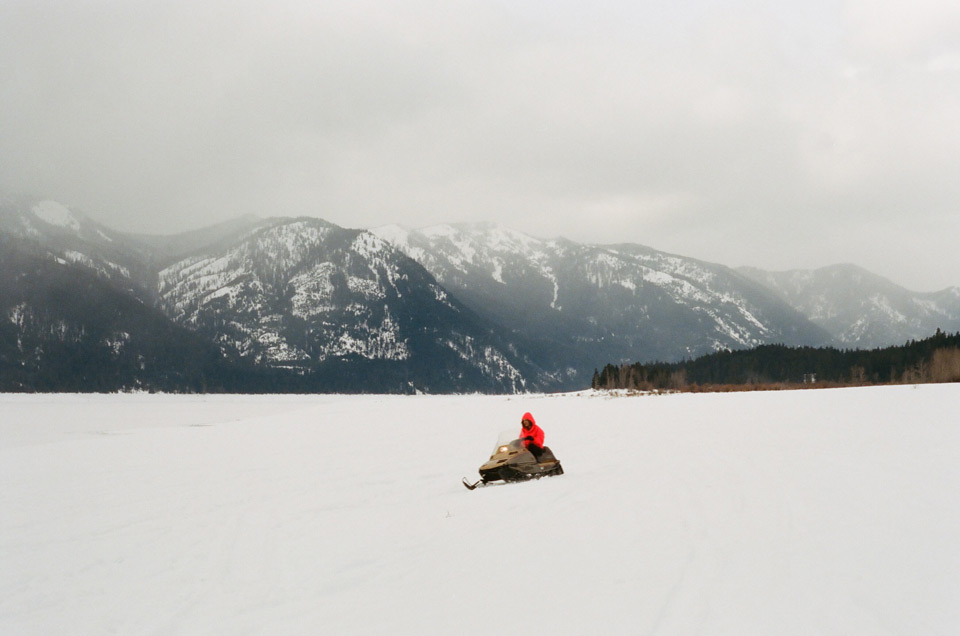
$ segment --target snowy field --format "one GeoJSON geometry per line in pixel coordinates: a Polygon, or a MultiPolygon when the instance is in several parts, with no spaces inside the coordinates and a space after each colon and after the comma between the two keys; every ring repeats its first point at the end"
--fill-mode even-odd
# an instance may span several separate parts
{"type": "Polygon", "coordinates": [[[613,398],[590,395],[485,397],[217,396],[0,396],[0,634],[819,634],[959,634],[960,613],[960,384],[831,390],[613,398]],[[533,412],[567,474],[534,482],[467,490],[459,484],[488,457],[500,431],[515,428],[525,410],[533,412]]]}

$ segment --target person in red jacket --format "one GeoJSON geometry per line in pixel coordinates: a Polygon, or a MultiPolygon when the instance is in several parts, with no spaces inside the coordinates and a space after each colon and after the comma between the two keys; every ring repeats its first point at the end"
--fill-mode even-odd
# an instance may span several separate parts
{"type": "Polygon", "coordinates": [[[533,454],[539,463],[543,450],[545,434],[542,429],[538,427],[531,413],[527,412],[522,416],[522,428],[520,438],[522,445],[533,454]]]}

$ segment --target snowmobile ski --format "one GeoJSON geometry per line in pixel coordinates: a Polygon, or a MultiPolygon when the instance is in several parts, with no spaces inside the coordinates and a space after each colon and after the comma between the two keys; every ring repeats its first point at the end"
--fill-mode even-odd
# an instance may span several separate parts
{"type": "Polygon", "coordinates": [[[485,483],[483,479],[471,484],[467,480],[465,476],[462,480],[463,485],[469,490],[473,490],[485,483]]]}

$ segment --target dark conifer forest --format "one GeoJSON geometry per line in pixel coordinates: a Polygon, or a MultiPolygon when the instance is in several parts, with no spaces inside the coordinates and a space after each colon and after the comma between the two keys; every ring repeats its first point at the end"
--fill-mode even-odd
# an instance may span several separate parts
{"type": "Polygon", "coordinates": [[[840,350],[835,348],[789,347],[782,345],[765,345],[750,350],[722,351],[691,360],[674,363],[653,362],[618,365],[609,364],[593,375],[592,387],[599,389],[667,390],[729,390],[734,387],[749,388],[782,388],[793,385],[829,386],[904,383],[951,382],[960,381],[960,333],[949,334],[938,331],[932,337],[898,346],[868,350],[840,350]]]}

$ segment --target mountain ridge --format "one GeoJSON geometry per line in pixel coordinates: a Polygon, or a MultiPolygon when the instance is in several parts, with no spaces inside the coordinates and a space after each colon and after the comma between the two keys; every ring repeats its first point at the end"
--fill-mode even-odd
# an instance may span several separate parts
{"type": "MultiPolygon", "coordinates": [[[[3,210],[3,230],[10,237],[2,247],[12,249],[19,243],[30,244],[50,262],[87,271],[105,283],[96,290],[101,296],[142,286],[146,291],[135,295],[143,305],[157,308],[172,322],[218,346],[224,358],[275,371],[271,385],[306,390],[338,390],[400,392],[513,392],[545,389],[552,380],[494,328],[450,297],[422,267],[367,231],[345,229],[313,217],[254,220],[196,239],[184,258],[164,242],[154,251],[146,241],[132,241],[128,248],[142,259],[138,270],[117,267],[105,255],[104,243],[90,242],[68,221],[65,230],[45,223],[33,233],[35,208],[17,211],[3,210]],[[65,254],[78,254],[83,258],[65,259],[65,254]]],[[[0,296],[0,309],[19,330],[28,324],[14,319],[25,301],[22,293],[0,296]]],[[[89,323],[71,324],[72,333],[89,333],[89,323]]],[[[22,279],[22,273],[9,268],[4,275],[22,279]]],[[[37,285],[52,285],[52,279],[38,279],[37,285]]],[[[53,312],[68,313],[69,307],[53,307],[53,312]]],[[[63,314],[51,320],[65,322],[63,314]]],[[[24,334],[10,334],[21,341],[24,334]]]]}
{"type": "Polygon", "coordinates": [[[745,266],[737,269],[745,275],[765,285],[811,320],[832,333],[838,345],[868,348],[890,345],[927,337],[939,329],[949,332],[960,330],[960,287],[949,287],[936,292],[913,292],[854,264],[846,263],[810,270],[794,270],[771,272],[745,266]]]}
{"type": "MultiPolygon", "coordinates": [[[[506,392],[579,388],[589,384],[592,371],[608,363],[684,359],[718,350],[747,348],[768,343],[808,345],[835,344],[850,320],[850,311],[833,311],[834,321],[817,321],[805,297],[804,276],[795,273],[789,279],[750,268],[732,268],[629,243],[591,246],[563,238],[543,240],[495,223],[440,224],[417,230],[391,225],[368,230],[343,228],[314,217],[245,217],[178,235],[147,235],[118,233],[67,206],[45,200],[0,200],[0,235],[7,235],[2,249],[24,248],[62,267],[88,271],[106,285],[98,294],[128,294],[175,325],[216,346],[226,364],[238,363],[267,374],[269,390],[462,391],[506,392]]],[[[948,320],[960,314],[960,288],[916,300],[900,287],[909,307],[933,307],[927,315],[948,320]]],[[[856,296],[860,289],[890,289],[889,282],[863,270],[844,289],[856,296]]],[[[24,298],[0,297],[0,322],[12,326],[24,298]]],[[[910,321],[861,331],[894,339],[910,321]]],[[[863,313],[876,323],[890,314],[863,313]]],[[[2,275],[21,279],[26,273],[12,270],[2,275]]],[[[934,328],[955,329],[949,321],[934,328]]],[[[253,386],[255,379],[235,385],[253,386]]]]}
{"type": "Polygon", "coordinates": [[[778,340],[796,344],[825,344],[830,336],[756,283],[727,267],[670,254],[636,244],[590,245],[563,239],[541,240],[493,223],[436,225],[422,230],[397,229],[396,225],[373,229],[416,259],[444,285],[475,310],[540,344],[545,365],[555,373],[562,371],[549,355],[558,348],[577,361],[574,370],[580,381],[595,368],[597,358],[622,362],[640,359],[681,359],[724,348],[741,348],[778,340]]]}

